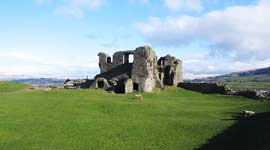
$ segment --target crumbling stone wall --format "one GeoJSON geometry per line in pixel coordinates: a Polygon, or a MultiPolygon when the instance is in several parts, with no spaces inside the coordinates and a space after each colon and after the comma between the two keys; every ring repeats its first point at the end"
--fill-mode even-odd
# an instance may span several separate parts
{"type": "Polygon", "coordinates": [[[110,86],[107,80],[108,79],[102,78],[97,78],[97,80],[96,78],[92,84],[91,84],[90,88],[93,88],[98,89],[98,88],[102,89],[106,89],[110,88],[110,86]]]}
{"type": "Polygon", "coordinates": [[[183,81],[182,76],[182,61],[172,56],[168,55],[164,57],[161,57],[158,61],[159,77],[165,86],[166,85],[173,86],[177,86],[179,83],[183,81]]]}
{"type": "Polygon", "coordinates": [[[93,84],[94,80],[85,79],[73,80],[67,79],[64,83],[64,88],[67,89],[75,89],[80,88],[84,89],[88,88],[93,84]]]}
{"type": "Polygon", "coordinates": [[[268,90],[264,90],[248,89],[230,89],[227,91],[230,91],[226,94],[231,95],[241,96],[254,99],[259,99],[270,100],[270,91],[268,90]]]}
{"type": "Polygon", "coordinates": [[[99,58],[99,61],[100,73],[108,72],[112,69],[120,66],[124,64],[128,64],[129,62],[129,55],[133,55],[134,53],[134,51],[119,51],[115,53],[114,52],[113,59],[112,61],[111,56],[105,53],[102,53],[102,52],[98,54],[99,58]]]}
{"type": "Polygon", "coordinates": [[[99,58],[99,61],[100,73],[103,73],[108,71],[112,69],[113,65],[111,61],[112,61],[110,56],[104,53],[100,53],[98,54],[99,58]]]}

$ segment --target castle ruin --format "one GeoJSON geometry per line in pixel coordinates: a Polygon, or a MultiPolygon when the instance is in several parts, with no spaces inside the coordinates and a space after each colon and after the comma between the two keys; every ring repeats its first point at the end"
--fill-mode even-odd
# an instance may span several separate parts
{"type": "Polygon", "coordinates": [[[103,89],[117,93],[130,93],[134,91],[151,92],[155,88],[164,88],[164,86],[177,86],[182,80],[182,61],[173,57],[169,55],[162,57],[159,60],[152,48],[148,46],[143,47],[139,47],[134,50],[123,51],[119,51],[113,54],[113,57],[110,56],[104,53],[99,53],[99,62],[100,74],[95,76],[94,80],[87,81],[90,88],[99,88],[103,89]]]}

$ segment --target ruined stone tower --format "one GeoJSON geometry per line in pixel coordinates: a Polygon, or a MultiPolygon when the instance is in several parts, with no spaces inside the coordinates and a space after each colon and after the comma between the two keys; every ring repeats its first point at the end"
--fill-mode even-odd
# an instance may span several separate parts
{"type": "Polygon", "coordinates": [[[91,88],[101,88],[109,91],[113,91],[117,93],[129,93],[134,91],[151,92],[155,88],[164,88],[164,86],[177,86],[182,80],[182,61],[175,58],[169,55],[162,57],[158,60],[155,53],[152,48],[148,46],[139,47],[134,50],[123,51],[119,51],[113,54],[113,58],[105,53],[99,53],[99,62],[100,74],[95,76],[94,80],[89,80],[81,86],[85,87],[89,86],[91,88]]]}
{"type": "Polygon", "coordinates": [[[177,86],[182,80],[182,62],[174,57],[169,55],[162,57],[158,60],[155,53],[152,48],[148,46],[139,47],[134,50],[124,51],[119,51],[113,54],[113,59],[108,55],[104,53],[98,53],[99,59],[100,74],[96,75],[94,84],[91,86],[97,88],[104,88],[112,90],[118,93],[128,93],[133,91],[133,90],[137,91],[150,92],[155,88],[162,88],[167,85],[170,86],[177,86]],[[129,59],[133,57],[133,62],[129,59]]]}
{"type": "Polygon", "coordinates": [[[134,62],[132,68],[132,73],[131,78],[133,82],[134,89],[139,90],[137,91],[151,92],[154,87],[164,88],[163,87],[163,85],[162,85],[160,80],[157,75],[157,59],[155,53],[152,49],[152,48],[145,46],[146,47],[141,47],[137,48],[134,52],[134,62]]]}

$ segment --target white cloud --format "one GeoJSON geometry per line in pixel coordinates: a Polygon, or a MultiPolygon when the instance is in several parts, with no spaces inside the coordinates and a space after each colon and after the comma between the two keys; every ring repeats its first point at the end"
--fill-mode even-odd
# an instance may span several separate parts
{"type": "MultiPolygon", "coordinates": [[[[165,18],[154,17],[150,17],[147,22],[138,23],[137,27],[147,42],[155,46],[163,46],[167,47],[184,45],[199,41],[203,41],[210,44],[209,50],[199,56],[194,57],[194,53],[190,56],[177,56],[183,60],[184,74],[184,78],[193,78],[217,75],[237,71],[266,67],[270,65],[270,32],[269,28],[270,24],[270,9],[269,0],[260,0],[257,5],[241,6],[231,6],[223,10],[219,10],[206,13],[196,17],[192,16],[169,16],[165,18]]],[[[58,7],[56,12],[61,14],[82,17],[86,11],[100,8],[105,4],[105,0],[94,3],[90,0],[63,0],[58,7]]],[[[202,1],[198,0],[162,0],[167,8],[173,11],[203,11],[202,1]]],[[[54,64],[45,65],[44,68],[49,68],[50,72],[56,72],[61,69],[64,72],[73,72],[76,70],[80,72],[85,72],[81,70],[88,70],[87,66],[78,64],[65,66],[68,62],[62,64],[58,62],[54,62],[54,64]],[[51,67],[59,69],[50,70],[51,67]]],[[[129,2],[138,3],[149,3],[151,0],[129,0],[129,2]]],[[[35,73],[39,71],[39,66],[35,62],[35,71],[30,71],[35,73]]],[[[39,0],[41,5],[49,2],[49,0],[39,0]]],[[[92,63],[88,66],[96,66],[96,63],[92,63]]],[[[25,73],[26,68],[19,71],[25,73]]],[[[10,70],[18,70],[24,66],[17,69],[14,68],[10,70]]],[[[43,73],[47,71],[40,71],[43,73]]],[[[186,52],[188,53],[188,48],[186,52]]]]}
{"type": "Polygon", "coordinates": [[[4,52],[0,53],[0,58],[2,59],[11,58],[15,61],[21,61],[19,60],[25,61],[40,62],[41,60],[41,58],[33,55],[29,53],[21,52],[11,52],[3,53],[4,52]]]}
{"type": "Polygon", "coordinates": [[[199,12],[203,10],[203,7],[201,3],[201,0],[164,0],[165,5],[169,10],[173,11],[177,11],[182,10],[187,11],[191,10],[193,11],[197,11],[199,12]]]}
{"type": "Polygon", "coordinates": [[[222,11],[216,11],[210,12],[199,17],[188,16],[174,17],[168,17],[164,20],[157,17],[150,17],[147,23],[138,23],[137,27],[147,41],[155,45],[164,45],[168,46],[173,45],[184,45],[199,40],[209,42],[213,49],[217,49],[210,54],[215,55],[220,54],[241,59],[253,58],[258,59],[267,59],[270,55],[270,32],[269,28],[270,24],[270,5],[266,1],[262,1],[255,6],[235,6],[227,8],[222,11]]]}
{"type": "Polygon", "coordinates": [[[43,58],[30,53],[14,51],[15,52],[5,52],[7,53],[2,52],[0,55],[0,79],[16,78],[39,77],[45,77],[68,78],[79,78],[88,76],[93,77],[98,71],[98,65],[95,61],[82,63],[73,61],[71,64],[69,60],[52,60],[49,58],[43,58]]]}
{"type": "MultiPolygon", "coordinates": [[[[209,46],[200,57],[193,57],[194,51],[190,56],[179,58],[183,59],[184,69],[184,78],[190,78],[221,74],[250,69],[265,67],[270,66],[270,29],[270,5],[269,0],[261,0],[256,5],[242,6],[232,6],[225,9],[209,12],[197,17],[191,16],[183,16],[177,17],[169,16],[164,19],[157,17],[149,17],[148,22],[141,22],[137,24],[137,28],[148,43],[157,46],[176,46],[174,47],[200,42],[202,41],[208,43],[209,46]]],[[[188,50],[185,52],[189,53],[188,50]]]]}
{"type": "Polygon", "coordinates": [[[205,77],[212,76],[227,74],[232,72],[236,72],[241,71],[253,69],[268,67],[270,66],[270,59],[262,60],[241,61],[235,60],[228,60],[225,58],[218,58],[210,57],[206,54],[201,54],[201,57],[187,56],[182,57],[183,61],[183,68],[184,78],[187,79],[201,78],[205,77]]]}

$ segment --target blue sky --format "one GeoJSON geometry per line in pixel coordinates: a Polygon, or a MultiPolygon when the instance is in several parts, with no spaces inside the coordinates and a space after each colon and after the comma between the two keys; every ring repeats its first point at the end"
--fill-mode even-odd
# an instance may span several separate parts
{"type": "Polygon", "coordinates": [[[243,70],[269,66],[270,62],[270,29],[270,0],[13,0],[0,2],[0,73],[0,79],[30,77],[80,78],[88,76],[92,77],[99,72],[97,52],[102,51],[112,55],[114,51],[135,49],[140,46],[151,45],[159,57],[168,54],[174,55],[183,61],[185,78],[194,78],[210,76],[243,70]]]}

